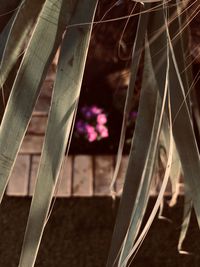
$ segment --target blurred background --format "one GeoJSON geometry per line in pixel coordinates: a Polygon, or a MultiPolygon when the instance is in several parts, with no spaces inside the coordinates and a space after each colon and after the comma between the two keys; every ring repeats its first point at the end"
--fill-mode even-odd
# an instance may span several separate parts
{"type": "MultiPolygon", "coordinates": [[[[69,160],[63,164],[68,164],[68,171],[61,174],[63,179],[57,194],[58,198],[53,209],[52,215],[46,228],[36,266],[41,267],[62,267],[66,266],[75,267],[100,267],[105,266],[117,210],[120,198],[112,199],[109,192],[109,182],[114,169],[123,115],[123,110],[130,74],[131,52],[136,28],[137,16],[131,16],[139,11],[134,6],[134,2],[129,0],[118,1],[110,0],[101,0],[98,6],[95,21],[107,20],[129,15],[132,17],[121,20],[97,23],[94,26],[86,66],[79,103],[69,155],[69,160]],[[63,182],[66,178],[69,182],[63,182]],[[63,186],[69,187],[63,190],[63,186]]],[[[52,63],[38,100],[8,187],[6,196],[0,209],[0,231],[3,242],[0,242],[0,266],[9,267],[16,267],[18,262],[29,208],[42,146],[51,98],[52,87],[54,82],[57,60],[57,56],[52,63]]],[[[176,251],[182,216],[183,196],[179,196],[177,204],[173,208],[169,208],[167,204],[167,196],[164,206],[164,214],[168,219],[160,220],[156,219],[145,241],[133,262],[133,266],[139,267],[178,266],[182,267],[199,266],[200,258],[199,233],[195,217],[192,216],[188,237],[185,243],[185,249],[189,251],[191,255],[181,255],[176,251]]],[[[137,76],[136,86],[130,116],[127,127],[123,164],[119,175],[118,192],[122,188],[125,167],[127,163],[126,158],[130,148],[130,141],[134,131],[141,85],[142,63],[137,76]]],[[[191,36],[190,41],[190,48],[192,60],[192,69],[195,77],[199,72],[200,62],[200,16],[198,15],[190,23],[191,36]]],[[[0,16],[0,31],[5,26],[11,14],[0,16]]],[[[197,96],[198,103],[200,106],[200,85],[199,78],[194,89],[197,96]]],[[[14,79],[15,69],[4,86],[10,88],[14,79]]],[[[10,9],[13,10],[20,1],[12,0],[10,9]]],[[[149,203],[148,212],[152,209],[155,199],[155,195],[149,203]]],[[[4,14],[3,7],[0,11],[4,14]]]]}

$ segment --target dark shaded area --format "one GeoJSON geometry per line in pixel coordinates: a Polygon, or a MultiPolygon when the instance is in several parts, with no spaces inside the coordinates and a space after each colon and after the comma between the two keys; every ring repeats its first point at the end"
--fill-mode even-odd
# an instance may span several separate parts
{"type": "MultiPolygon", "coordinates": [[[[58,199],[56,203],[50,220],[46,228],[35,267],[64,267],[68,266],[73,267],[101,267],[105,266],[115,218],[119,201],[114,202],[109,198],[75,198],[71,199],[58,199]]],[[[192,255],[179,255],[176,249],[181,221],[183,199],[180,199],[175,207],[170,209],[165,204],[165,215],[173,221],[172,223],[164,220],[155,220],[147,237],[134,260],[133,267],[158,267],[162,266],[167,267],[187,267],[191,266],[196,267],[200,265],[200,248],[199,244],[200,236],[194,213],[187,238],[183,247],[193,253],[192,255]]],[[[30,198],[16,198],[6,197],[0,209],[0,230],[1,234],[0,251],[0,266],[9,267],[16,267],[18,263],[21,246],[30,203],[30,198]]],[[[155,200],[151,199],[148,209],[148,214],[151,210],[155,200]]]]}
{"type": "MultiPolygon", "coordinates": [[[[131,60],[131,55],[137,23],[138,16],[134,16],[127,21],[127,19],[114,21],[107,23],[101,23],[94,26],[83,80],[77,116],[77,121],[80,117],[80,109],[85,106],[90,106],[95,105],[104,110],[107,115],[108,122],[107,125],[109,132],[109,137],[107,138],[92,142],[93,143],[88,142],[87,137],[79,136],[78,138],[74,133],[70,149],[70,154],[112,154],[117,152],[119,139],[121,130],[121,126],[123,115],[123,109],[130,72],[129,71],[131,60]]],[[[101,0],[99,3],[95,17],[95,21],[108,20],[125,16],[132,14],[135,3],[132,1],[127,0],[123,1],[118,5],[114,5],[116,1],[101,0]]],[[[139,85],[141,78],[141,74],[138,78],[133,101],[133,109],[136,110],[137,108],[139,96],[139,85]]],[[[127,134],[127,139],[131,138],[132,136],[134,121],[131,129],[127,134]]],[[[128,153],[131,144],[125,144],[125,153],[128,153]]],[[[139,5],[137,5],[134,10],[135,14],[139,9],[139,5]]]]}
{"type": "MultiPolygon", "coordinates": [[[[108,115],[108,122],[107,126],[109,131],[109,137],[89,143],[87,137],[73,135],[70,151],[71,154],[112,154],[117,152],[123,115],[123,109],[126,93],[130,72],[129,72],[131,61],[131,53],[134,40],[138,16],[134,16],[129,19],[112,21],[108,23],[101,23],[94,26],[82,87],[78,111],[76,120],[80,119],[80,108],[84,106],[89,106],[96,105],[101,108],[103,108],[108,115]]],[[[98,6],[95,21],[99,21],[103,18],[105,20],[135,14],[139,11],[140,4],[134,9],[135,1],[126,0],[120,1],[120,4],[114,6],[115,1],[101,0],[98,6]]],[[[192,57],[193,67],[193,71],[194,77],[199,71],[199,16],[194,17],[197,12],[192,15],[193,18],[191,22],[191,36],[189,46],[189,50],[192,57]]],[[[140,68],[137,78],[134,97],[132,103],[133,111],[137,111],[142,74],[142,60],[140,68]]],[[[132,136],[134,128],[134,120],[127,131],[124,153],[128,154],[130,147],[130,140],[132,136]]],[[[197,8],[197,4],[188,10],[189,15],[193,14],[193,9],[197,8]]],[[[199,84],[196,84],[197,97],[200,99],[199,94],[199,84]]]]}
{"type": "Polygon", "coordinates": [[[14,12],[15,12],[17,8],[20,4],[23,1],[21,0],[10,0],[8,1],[2,1],[0,5],[0,32],[1,32],[7,23],[8,21],[11,17],[13,13],[14,12]]]}
{"type": "MultiPolygon", "coordinates": [[[[133,46],[138,17],[136,15],[140,9],[140,4],[135,5],[135,1],[127,0],[120,1],[112,0],[100,0],[98,6],[94,21],[99,21],[120,18],[126,16],[124,19],[95,24],[93,29],[87,61],[82,87],[79,107],[95,105],[103,109],[107,115],[108,122],[107,125],[109,132],[109,137],[90,143],[87,136],[73,136],[70,150],[70,154],[112,154],[117,152],[121,128],[123,113],[123,109],[130,72],[129,70],[131,62],[131,51],[133,46]],[[127,16],[135,14],[128,19],[127,16]]],[[[191,28],[190,51],[194,67],[194,75],[199,72],[199,16],[194,17],[198,10],[193,15],[194,19],[190,23],[191,28]]],[[[20,0],[12,0],[1,4],[0,9],[0,31],[4,28],[13,12],[19,4],[20,0]]],[[[0,93],[0,120],[3,115],[4,107],[13,83],[20,60],[11,72],[4,86],[4,98],[0,93]]],[[[136,112],[138,104],[142,71],[140,67],[137,77],[133,102],[133,111],[136,112]]],[[[124,153],[128,154],[130,146],[130,141],[133,133],[135,120],[131,120],[128,128],[125,145],[124,153]]],[[[198,2],[191,8],[189,8],[189,14],[192,14],[193,10],[198,7],[198,2]]],[[[77,119],[80,118],[80,108],[77,114],[77,119]]],[[[199,99],[199,90],[197,90],[197,98],[199,99]]],[[[50,99],[50,92],[46,99],[50,99]]],[[[199,89],[199,84],[195,87],[199,89]]]]}

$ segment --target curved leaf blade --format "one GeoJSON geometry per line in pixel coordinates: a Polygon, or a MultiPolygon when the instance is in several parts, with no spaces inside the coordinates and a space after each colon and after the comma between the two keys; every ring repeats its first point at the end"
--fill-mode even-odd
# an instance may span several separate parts
{"type": "MultiPolygon", "coordinates": [[[[91,25],[87,26],[80,26],[76,28],[71,28],[67,31],[63,41],[58,66],[51,107],[48,122],[48,124],[37,177],[36,187],[31,205],[21,256],[20,260],[19,267],[33,266],[36,258],[37,252],[43,233],[54,192],[62,162],[70,135],[70,131],[80,92],[84,69],[89,43],[91,32],[91,25]]],[[[97,0],[81,0],[77,2],[74,14],[73,13],[72,23],[87,22],[93,21],[94,12],[97,0]]]]}
{"type": "Polygon", "coordinates": [[[8,101],[3,119],[0,128],[0,200],[2,200],[3,195],[11,172],[20,146],[24,136],[36,101],[38,96],[41,85],[46,75],[49,65],[53,59],[54,56],[61,41],[65,27],[70,18],[73,9],[72,5],[65,1],[47,0],[45,4],[39,19],[25,55],[22,62],[16,78],[8,101]],[[64,18],[62,12],[66,13],[64,18]]]}
{"type": "Polygon", "coordinates": [[[15,64],[21,52],[29,35],[32,30],[41,10],[45,0],[36,0],[34,1],[30,0],[22,1],[22,2],[16,13],[12,16],[14,16],[14,20],[10,29],[8,39],[4,47],[4,51],[1,59],[0,68],[0,87],[2,87],[7,78],[9,73],[15,64]]]}

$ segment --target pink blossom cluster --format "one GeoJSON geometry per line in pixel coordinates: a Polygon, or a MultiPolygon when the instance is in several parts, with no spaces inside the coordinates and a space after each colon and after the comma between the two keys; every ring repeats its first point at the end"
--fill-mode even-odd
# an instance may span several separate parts
{"type": "Polygon", "coordinates": [[[100,108],[96,106],[87,107],[89,106],[85,106],[81,108],[81,114],[83,119],[80,119],[76,122],[75,127],[76,132],[79,136],[82,135],[90,142],[95,142],[93,141],[99,140],[103,138],[107,138],[109,135],[108,129],[106,125],[107,121],[107,117],[103,110],[103,109],[100,108]]]}

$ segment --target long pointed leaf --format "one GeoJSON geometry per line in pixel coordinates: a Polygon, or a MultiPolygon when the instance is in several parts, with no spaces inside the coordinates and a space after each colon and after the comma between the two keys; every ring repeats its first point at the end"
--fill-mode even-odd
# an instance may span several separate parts
{"type": "MultiPolygon", "coordinates": [[[[162,121],[164,110],[167,91],[167,86],[162,90],[166,90],[165,91],[163,100],[161,101],[160,97],[156,89],[156,83],[153,71],[152,72],[152,67],[149,50],[147,40],[145,45],[146,49],[146,54],[144,63],[145,67],[143,81],[143,87],[146,87],[146,92],[150,91],[154,96],[156,100],[156,104],[155,113],[152,115],[154,119],[150,143],[149,142],[148,152],[141,180],[141,187],[138,193],[137,198],[135,202],[135,206],[132,214],[129,228],[127,232],[126,238],[124,242],[124,246],[119,264],[119,266],[126,266],[125,260],[129,254],[134,243],[137,235],[139,231],[146,209],[149,197],[151,180],[155,164],[156,153],[158,144],[162,121]]],[[[169,75],[166,72],[166,82],[169,75]]],[[[150,108],[146,105],[146,109],[150,108]]],[[[144,94],[143,97],[147,97],[144,94]]]]}
{"type": "Polygon", "coordinates": [[[10,30],[9,37],[5,46],[3,55],[1,60],[0,67],[0,87],[3,87],[2,86],[6,80],[9,73],[13,67],[17,60],[23,48],[23,46],[27,40],[31,30],[33,29],[33,27],[45,1],[45,0],[27,0],[22,2],[16,13],[13,24],[10,30]]]}
{"type": "Polygon", "coordinates": [[[140,183],[148,151],[149,144],[150,142],[154,116],[151,115],[155,113],[155,100],[150,90],[148,97],[144,97],[144,99],[142,94],[140,98],[138,120],[137,118],[136,125],[132,145],[129,162],[127,170],[123,192],[118,213],[116,223],[112,240],[110,252],[107,264],[107,266],[117,266],[118,257],[127,231],[133,210],[138,191],[140,187],[140,183]],[[142,143],[138,141],[143,139],[142,143]]]}
{"type": "MultiPolygon", "coordinates": [[[[173,161],[172,164],[170,175],[170,179],[171,187],[172,197],[169,202],[169,206],[171,207],[175,205],[177,201],[177,198],[179,194],[179,183],[181,172],[181,165],[179,156],[176,147],[175,142],[174,144],[173,154],[172,161],[173,161]]],[[[169,152],[169,132],[167,118],[168,117],[164,116],[163,121],[162,129],[161,133],[160,144],[161,151],[160,152],[159,158],[160,156],[160,162],[162,170],[164,170],[166,168],[167,156],[169,152]],[[165,153],[161,153],[162,151],[165,153]]]]}
{"type": "MultiPolygon", "coordinates": [[[[112,192],[114,187],[114,186],[119,170],[122,157],[123,150],[125,139],[126,128],[128,119],[131,109],[132,101],[134,93],[135,85],[139,63],[140,61],[143,48],[144,41],[146,29],[148,21],[148,13],[144,15],[141,14],[139,15],[137,32],[136,33],[134,45],[133,47],[132,58],[131,72],[131,76],[129,84],[127,91],[123,118],[120,138],[116,164],[115,168],[114,173],[110,187],[112,192]]],[[[140,9],[144,12],[147,11],[144,9],[140,9]]]]}
{"type": "MultiPolygon", "coordinates": [[[[173,123],[173,133],[178,152],[180,157],[181,163],[183,169],[185,180],[190,190],[189,195],[193,201],[196,215],[197,215],[197,220],[200,226],[200,195],[199,191],[200,185],[200,178],[199,180],[200,172],[200,159],[192,122],[191,115],[186,102],[183,82],[181,77],[173,47],[168,29],[167,30],[167,34],[170,46],[170,70],[169,75],[170,81],[171,103],[173,123]]],[[[155,60],[156,56],[153,52],[151,57],[155,60]]],[[[159,74],[155,77],[159,80],[159,74]]]]}
{"type": "Polygon", "coordinates": [[[183,222],[181,226],[181,230],[178,245],[178,249],[179,253],[186,254],[187,252],[183,250],[182,246],[186,236],[189,226],[191,215],[193,205],[192,203],[190,194],[188,194],[188,189],[186,185],[185,188],[185,192],[184,207],[183,218],[183,222]]]}
{"type": "Polygon", "coordinates": [[[15,21],[16,13],[14,13],[12,17],[11,17],[6,25],[0,35],[0,60],[2,59],[6,44],[6,43],[8,39],[8,37],[10,33],[11,28],[13,24],[14,19],[15,21]]]}
{"type": "Polygon", "coordinates": [[[164,193],[166,189],[170,173],[172,162],[173,143],[172,126],[171,110],[171,106],[170,97],[168,93],[168,101],[169,121],[170,141],[169,153],[167,163],[167,167],[164,176],[161,188],[158,195],[156,202],[150,215],[141,233],[137,239],[134,245],[129,254],[125,260],[123,264],[126,266],[126,265],[131,257],[137,250],[142,243],[152,224],[163,198],[164,193]]]}
{"type": "MultiPolygon", "coordinates": [[[[69,136],[72,123],[73,115],[76,109],[76,105],[79,97],[81,85],[91,32],[91,26],[80,26],[68,30],[64,39],[59,60],[54,91],[45,140],[41,158],[35,191],[31,206],[24,242],[19,265],[20,267],[33,266],[36,258],[37,252],[45,225],[51,202],[61,166],[69,136]]],[[[97,0],[79,0],[76,5],[77,5],[72,23],[88,22],[92,21],[97,0]]]]}
{"type": "Polygon", "coordinates": [[[21,65],[15,81],[13,87],[0,128],[0,201],[2,198],[20,146],[24,136],[36,101],[38,96],[41,85],[45,77],[50,63],[51,63],[61,41],[64,30],[73,10],[73,5],[67,1],[56,1],[47,0],[45,4],[37,24],[33,35],[21,65]]]}

